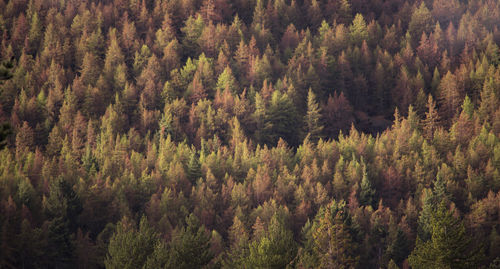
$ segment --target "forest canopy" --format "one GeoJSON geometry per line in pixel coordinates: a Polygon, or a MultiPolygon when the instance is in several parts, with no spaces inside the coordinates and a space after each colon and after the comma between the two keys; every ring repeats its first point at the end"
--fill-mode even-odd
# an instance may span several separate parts
{"type": "Polygon", "coordinates": [[[35,0],[0,0],[0,268],[483,268],[500,268],[500,1],[489,0],[35,0]]]}

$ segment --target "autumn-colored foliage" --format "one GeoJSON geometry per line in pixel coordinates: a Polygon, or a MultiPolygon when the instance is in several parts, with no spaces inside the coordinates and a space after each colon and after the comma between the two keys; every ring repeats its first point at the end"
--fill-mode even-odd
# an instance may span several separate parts
{"type": "Polygon", "coordinates": [[[64,0],[0,0],[0,268],[409,268],[498,268],[500,251],[500,99],[500,5],[499,1],[417,0],[235,0],[64,0]]]}

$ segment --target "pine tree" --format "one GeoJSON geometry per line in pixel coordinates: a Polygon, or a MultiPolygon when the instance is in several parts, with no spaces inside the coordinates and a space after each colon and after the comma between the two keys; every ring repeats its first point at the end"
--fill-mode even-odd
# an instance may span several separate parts
{"type": "Polygon", "coordinates": [[[75,232],[78,226],[77,219],[79,215],[83,210],[81,201],[77,193],[73,190],[71,184],[64,179],[60,178],[51,184],[50,195],[44,202],[44,209],[46,214],[49,219],[47,237],[47,255],[51,266],[55,268],[71,268],[74,264],[75,260],[74,251],[74,244],[70,236],[75,232]]]}
{"type": "Polygon", "coordinates": [[[362,42],[367,40],[368,38],[368,33],[366,23],[364,19],[363,15],[362,15],[358,13],[355,17],[350,28],[349,27],[351,37],[351,41],[353,45],[359,46],[363,43],[362,42]]]}
{"type": "Polygon", "coordinates": [[[439,116],[436,109],[436,105],[431,95],[429,95],[428,97],[427,108],[429,110],[425,113],[426,117],[425,118],[422,122],[423,126],[423,133],[424,137],[428,139],[432,139],[434,135],[434,133],[437,129],[439,125],[439,116]]]}
{"type": "Polygon", "coordinates": [[[264,3],[265,2],[261,0],[257,0],[253,14],[252,28],[257,29],[263,29],[268,27],[269,25],[268,21],[266,18],[264,3]]]}
{"type": "Polygon", "coordinates": [[[441,103],[442,113],[445,117],[445,119],[450,120],[452,119],[460,105],[462,98],[460,90],[457,84],[457,79],[455,75],[448,71],[448,72],[442,79],[439,85],[439,99],[441,103]]]}
{"type": "Polygon", "coordinates": [[[431,89],[433,94],[437,94],[438,93],[438,89],[441,79],[441,77],[438,69],[437,66],[434,70],[432,79],[431,84],[431,89]]]}
{"type": "Polygon", "coordinates": [[[482,249],[472,245],[472,240],[466,233],[464,224],[460,220],[453,216],[453,213],[447,209],[445,201],[440,203],[437,209],[433,211],[431,219],[432,234],[431,239],[425,242],[418,238],[414,249],[409,257],[409,263],[412,268],[477,268],[483,258],[482,249]]]}
{"type": "Polygon", "coordinates": [[[288,229],[286,227],[283,219],[281,219],[275,214],[272,218],[267,228],[267,230],[263,231],[262,235],[250,244],[249,255],[246,260],[247,265],[252,268],[284,268],[288,266],[295,257],[297,249],[295,240],[294,241],[292,232],[288,229]]]}
{"type": "Polygon", "coordinates": [[[352,20],[352,10],[351,5],[349,0],[341,0],[340,3],[340,7],[337,13],[337,22],[340,24],[348,25],[352,20]]]}
{"type": "Polygon", "coordinates": [[[474,113],[474,105],[468,95],[466,95],[462,105],[462,112],[466,114],[467,115],[469,119],[471,119],[474,113]]]}
{"type": "Polygon", "coordinates": [[[238,86],[235,78],[230,67],[226,66],[223,72],[219,75],[216,87],[216,89],[220,90],[221,92],[227,89],[228,90],[232,93],[239,93],[238,88],[238,86]]]}
{"type": "Polygon", "coordinates": [[[30,48],[32,52],[37,50],[39,46],[40,40],[41,42],[42,32],[42,25],[39,17],[38,12],[34,12],[32,16],[31,17],[30,27],[28,35],[28,38],[30,42],[30,48]]]}
{"type": "Polygon", "coordinates": [[[487,120],[491,118],[495,111],[498,107],[499,101],[498,92],[497,94],[495,90],[496,86],[493,78],[486,78],[481,93],[481,100],[478,112],[480,116],[483,120],[487,120]]]}
{"type": "Polygon", "coordinates": [[[257,109],[257,103],[255,114],[263,112],[263,117],[259,119],[260,123],[258,123],[258,130],[261,141],[267,144],[276,144],[281,137],[291,145],[297,145],[299,141],[298,142],[297,124],[295,120],[297,113],[294,105],[290,97],[285,93],[283,94],[276,90],[272,95],[271,101],[268,108],[263,107],[262,111],[257,109]]]}
{"type": "Polygon", "coordinates": [[[0,125],[0,150],[7,146],[7,139],[10,134],[12,134],[11,128],[10,124],[6,122],[2,122],[0,125]]]}
{"type": "Polygon", "coordinates": [[[243,268],[246,264],[246,259],[249,254],[248,250],[249,244],[249,235],[240,219],[236,215],[233,219],[233,223],[229,229],[229,238],[230,250],[227,258],[223,262],[223,267],[239,268],[243,268]]]}
{"type": "Polygon", "coordinates": [[[155,250],[155,246],[159,241],[157,233],[151,228],[145,216],[143,216],[140,221],[139,228],[138,230],[125,219],[118,223],[115,232],[110,240],[108,248],[108,253],[104,262],[106,268],[122,268],[127,269],[138,268],[142,268],[148,259],[148,258],[155,250]]]}
{"type": "Polygon", "coordinates": [[[190,56],[194,55],[198,55],[199,51],[198,39],[199,39],[203,31],[205,24],[201,15],[198,15],[196,18],[190,17],[186,20],[185,25],[181,30],[185,35],[182,43],[185,49],[184,51],[185,55],[189,55],[190,56]]]}
{"type": "Polygon", "coordinates": [[[196,72],[192,82],[189,84],[188,89],[191,94],[190,98],[192,103],[197,104],[199,100],[204,100],[207,96],[207,94],[204,86],[201,80],[201,77],[200,72],[196,72]]]}
{"type": "Polygon", "coordinates": [[[432,17],[432,15],[426,6],[425,2],[421,2],[420,7],[416,8],[411,16],[410,22],[408,26],[408,30],[413,40],[414,48],[417,43],[423,32],[429,33],[432,28],[434,24],[432,17]]]}
{"type": "Polygon", "coordinates": [[[321,109],[316,101],[316,97],[312,89],[309,89],[307,100],[307,111],[304,119],[306,130],[305,130],[311,141],[316,142],[321,136],[322,131],[324,127],[322,126],[321,119],[321,109]]]}
{"type": "Polygon", "coordinates": [[[315,0],[312,0],[309,5],[307,9],[307,17],[309,21],[308,26],[312,29],[317,29],[320,25],[323,17],[322,12],[319,1],[315,0]]]}
{"type": "Polygon", "coordinates": [[[316,222],[313,228],[314,250],[319,260],[318,268],[355,268],[358,258],[353,256],[354,250],[354,244],[352,241],[349,224],[350,218],[345,210],[345,202],[339,202],[333,201],[327,206],[320,209],[316,218],[316,222]]]}
{"type": "Polygon", "coordinates": [[[194,184],[202,175],[201,166],[198,158],[196,152],[193,152],[190,156],[189,160],[187,164],[186,174],[189,180],[194,184]]]}
{"type": "Polygon", "coordinates": [[[375,191],[372,187],[370,180],[368,178],[366,170],[366,166],[363,166],[363,175],[360,187],[361,187],[360,193],[359,196],[359,201],[361,205],[365,205],[370,206],[368,205],[373,205],[375,193],[375,191]]]}
{"type": "Polygon", "coordinates": [[[409,241],[405,233],[400,229],[398,229],[395,237],[391,244],[389,246],[387,251],[391,260],[395,262],[395,264],[401,264],[407,257],[410,251],[410,248],[409,241]]]}
{"type": "Polygon", "coordinates": [[[116,29],[112,29],[109,34],[110,36],[110,44],[107,49],[104,64],[103,72],[105,76],[106,80],[108,80],[109,86],[115,86],[111,88],[114,90],[119,90],[118,83],[114,79],[118,72],[122,73],[121,76],[125,76],[126,70],[118,70],[119,65],[124,65],[124,57],[120,47],[119,48],[118,42],[117,33],[116,29]]]}
{"type": "Polygon", "coordinates": [[[214,256],[210,248],[210,234],[206,232],[204,227],[199,222],[194,214],[190,214],[186,219],[186,226],[174,233],[172,240],[169,245],[170,249],[169,267],[174,268],[186,269],[193,268],[200,268],[208,264],[214,256]]]}
{"type": "Polygon", "coordinates": [[[84,57],[80,72],[82,80],[85,85],[95,85],[99,75],[100,69],[98,59],[94,54],[87,52],[84,57]]]}

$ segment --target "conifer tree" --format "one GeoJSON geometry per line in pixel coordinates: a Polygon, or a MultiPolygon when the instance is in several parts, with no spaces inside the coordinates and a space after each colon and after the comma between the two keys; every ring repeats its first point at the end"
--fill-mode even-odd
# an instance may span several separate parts
{"type": "Polygon", "coordinates": [[[337,18],[338,23],[348,25],[352,20],[352,10],[351,5],[349,0],[341,0],[340,3],[340,7],[338,11],[337,18]]]}
{"type": "Polygon", "coordinates": [[[193,152],[190,156],[187,166],[186,174],[187,174],[189,180],[194,184],[202,175],[201,166],[198,159],[196,152],[193,152]]]}
{"type": "Polygon", "coordinates": [[[351,40],[353,45],[359,46],[363,43],[362,42],[367,40],[368,38],[368,33],[366,23],[362,14],[357,13],[349,29],[350,30],[351,40]]]}
{"type": "Polygon", "coordinates": [[[349,129],[354,120],[353,109],[349,101],[345,96],[343,92],[339,94],[335,93],[333,97],[330,95],[323,109],[323,114],[325,125],[325,131],[328,137],[337,137],[340,131],[346,133],[349,129]]]}
{"type": "Polygon", "coordinates": [[[353,244],[349,226],[350,218],[345,207],[345,202],[338,202],[334,201],[320,210],[318,213],[315,225],[313,227],[314,250],[319,260],[318,268],[355,268],[358,258],[353,256],[354,242],[353,244]]]}
{"type": "Polygon", "coordinates": [[[238,93],[238,88],[236,80],[234,76],[230,67],[226,65],[223,72],[219,75],[217,83],[216,88],[217,89],[221,91],[228,90],[232,93],[238,93]]]}
{"type": "Polygon", "coordinates": [[[493,79],[491,78],[486,78],[483,88],[481,92],[481,102],[479,107],[478,112],[481,118],[485,120],[490,118],[493,114],[496,108],[498,108],[499,100],[498,94],[495,91],[495,83],[493,79]]]}
{"type": "Polygon", "coordinates": [[[361,188],[359,196],[359,201],[361,205],[373,205],[374,199],[375,191],[372,187],[370,180],[368,178],[366,170],[366,166],[364,166],[363,169],[363,176],[361,182],[360,188],[361,188]]]}
{"type": "Polygon", "coordinates": [[[398,229],[395,237],[391,244],[389,246],[387,251],[392,261],[397,265],[397,264],[401,264],[407,257],[410,251],[410,248],[408,239],[405,233],[400,229],[398,229]]]}
{"type": "Polygon", "coordinates": [[[421,36],[423,32],[428,33],[432,29],[433,23],[432,15],[425,4],[425,2],[421,2],[420,6],[414,10],[411,16],[411,19],[408,26],[408,30],[413,40],[413,45],[416,45],[421,36]]]}
{"type": "Polygon", "coordinates": [[[0,125],[0,150],[4,148],[7,144],[7,140],[8,136],[12,133],[11,129],[10,124],[6,122],[2,122],[0,125]]]}
{"type": "Polygon", "coordinates": [[[284,221],[279,218],[276,213],[272,218],[267,228],[260,237],[255,240],[250,244],[249,255],[246,264],[253,268],[284,268],[291,263],[296,254],[297,249],[295,241],[294,241],[292,232],[286,228],[284,221]]]}
{"type": "Polygon", "coordinates": [[[181,29],[185,36],[182,42],[185,49],[184,51],[185,55],[198,55],[199,49],[198,40],[202,33],[205,26],[205,24],[201,15],[196,16],[198,17],[190,17],[185,21],[185,26],[181,29]]]}
{"type": "Polygon", "coordinates": [[[186,219],[186,226],[175,232],[174,233],[172,240],[169,245],[170,252],[169,265],[172,268],[180,268],[184,269],[195,268],[200,268],[208,264],[212,259],[214,255],[210,248],[210,234],[206,232],[204,227],[199,222],[199,221],[194,214],[190,214],[186,219]]]}
{"type": "MultiPolygon", "coordinates": [[[[2,150],[7,144],[6,138],[7,140],[7,138],[12,132],[10,124],[7,122],[1,122],[0,125],[0,150],[2,150]]],[[[9,62],[5,63],[1,63],[0,66],[0,86],[2,86],[4,81],[10,79],[12,76],[11,70],[14,66],[9,62]]]]}
{"type": "Polygon", "coordinates": [[[409,258],[409,263],[412,268],[476,268],[482,259],[482,249],[472,245],[472,240],[466,232],[465,227],[462,221],[453,216],[453,213],[447,209],[445,201],[443,201],[432,214],[431,222],[432,232],[431,238],[425,242],[418,238],[417,239],[416,245],[409,258]]]}
{"type": "Polygon", "coordinates": [[[424,137],[428,139],[432,139],[435,132],[439,125],[439,116],[436,109],[436,105],[431,95],[429,95],[428,98],[427,107],[427,111],[425,114],[425,118],[422,122],[423,126],[423,131],[424,137]]]}
{"type": "Polygon", "coordinates": [[[445,119],[450,120],[454,116],[458,109],[462,100],[461,94],[457,84],[457,79],[455,75],[448,71],[448,72],[442,79],[439,85],[439,89],[440,97],[439,99],[441,103],[442,111],[443,116],[444,114],[445,119]]]}
{"type": "Polygon", "coordinates": [[[321,10],[320,3],[316,0],[312,0],[309,5],[307,9],[307,15],[309,22],[308,26],[309,25],[311,29],[316,29],[319,27],[323,17],[322,12],[322,8],[321,10]]]}
{"type": "Polygon", "coordinates": [[[307,100],[307,111],[305,116],[304,121],[306,125],[306,132],[309,137],[312,141],[317,141],[321,136],[322,131],[324,127],[322,126],[321,121],[321,109],[318,104],[316,100],[316,96],[312,90],[313,89],[309,89],[307,100]]]}
{"type": "Polygon", "coordinates": [[[75,232],[78,225],[77,220],[78,215],[82,212],[82,205],[79,197],[72,188],[70,184],[64,179],[61,178],[53,182],[49,197],[44,202],[44,207],[46,214],[49,219],[47,237],[47,255],[50,261],[50,266],[57,268],[71,268],[74,264],[75,259],[74,252],[74,245],[70,235],[75,232]]]}
{"type": "Polygon", "coordinates": [[[249,235],[240,219],[236,215],[233,220],[233,223],[229,229],[229,235],[230,251],[228,252],[228,256],[223,262],[223,266],[235,268],[240,268],[246,266],[246,259],[249,254],[249,235]]]}
{"type": "Polygon", "coordinates": [[[138,230],[125,219],[118,223],[115,232],[110,240],[108,248],[108,253],[104,262],[106,268],[124,268],[128,269],[137,268],[142,268],[148,259],[148,258],[154,251],[159,239],[157,233],[150,227],[146,217],[143,216],[140,221],[139,228],[138,230]]]}
{"type": "Polygon", "coordinates": [[[284,94],[279,93],[279,91],[274,91],[267,114],[267,119],[272,125],[272,130],[269,134],[269,137],[273,143],[277,142],[279,138],[283,138],[286,141],[291,145],[298,145],[298,134],[296,131],[297,123],[294,119],[298,116],[294,105],[288,94],[284,93],[284,94]]]}
{"type": "Polygon", "coordinates": [[[39,17],[38,12],[34,12],[32,16],[31,17],[30,27],[28,35],[28,38],[30,42],[30,47],[31,51],[36,51],[38,48],[42,35],[42,25],[39,17]]]}

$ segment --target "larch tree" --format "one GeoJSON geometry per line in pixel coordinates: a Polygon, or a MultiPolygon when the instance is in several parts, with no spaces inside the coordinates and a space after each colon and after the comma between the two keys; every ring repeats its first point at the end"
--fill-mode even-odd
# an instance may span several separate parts
{"type": "Polygon", "coordinates": [[[442,108],[442,113],[445,119],[449,121],[455,114],[460,106],[462,102],[462,95],[460,90],[457,84],[457,79],[455,75],[448,71],[446,75],[441,79],[439,86],[439,100],[441,104],[442,108]]]}
{"type": "Polygon", "coordinates": [[[422,122],[423,133],[424,137],[428,139],[432,139],[435,131],[436,131],[439,125],[439,122],[440,118],[437,111],[436,105],[431,95],[429,95],[428,98],[427,107],[427,111],[425,114],[425,118],[422,122]]]}
{"type": "Polygon", "coordinates": [[[232,93],[238,93],[238,85],[236,79],[233,74],[232,69],[228,66],[226,66],[223,71],[219,76],[217,81],[216,88],[217,89],[221,91],[228,90],[232,93]]]}
{"type": "Polygon", "coordinates": [[[336,18],[338,22],[339,23],[347,25],[350,23],[351,23],[353,16],[352,12],[352,8],[349,0],[341,0],[340,3],[340,7],[338,11],[337,12],[336,18]]]}
{"type": "Polygon", "coordinates": [[[461,4],[459,0],[434,0],[432,7],[432,15],[443,25],[447,25],[451,22],[455,22],[458,21],[460,14],[461,4]]]}
{"type": "Polygon", "coordinates": [[[496,93],[495,88],[497,87],[495,81],[491,78],[486,78],[484,85],[481,92],[481,100],[480,105],[478,110],[479,116],[483,119],[489,119],[493,115],[495,111],[498,107],[499,101],[498,93],[496,93]]]}
{"type": "Polygon", "coordinates": [[[414,10],[411,16],[411,19],[408,26],[408,30],[413,40],[413,45],[416,45],[421,36],[423,32],[427,33],[431,30],[433,25],[434,25],[432,15],[431,13],[425,4],[425,2],[421,2],[420,6],[414,10]]]}
{"type": "Polygon", "coordinates": [[[312,29],[316,29],[321,23],[323,17],[322,12],[319,1],[315,0],[312,0],[307,8],[307,15],[309,22],[308,26],[309,25],[312,29]]]}
{"type": "Polygon", "coordinates": [[[198,55],[199,49],[198,40],[202,33],[205,26],[205,23],[201,15],[196,16],[198,17],[190,17],[186,20],[185,25],[181,30],[185,36],[182,42],[183,47],[184,45],[184,51],[185,55],[198,55]]]}
{"type": "Polygon", "coordinates": [[[326,135],[330,137],[337,137],[340,131],[346,133],[349,129],[354,120],[353,109],[349,101],[345,96],[343,92],[339,92],[341,94],[335,93],[333,97],[330,95],[323,109],[323,116],[325,124],[325,131],[326,135]]]}
{"type": "Polygon", "coordinates": [[[350,31],[351,41],[353,45],[359,46],[361,45],[363,41],[368,39],[368,35],[367,26],[364,18],[363,15],[358,13],[355,17],[349,29],[350,31]]]}
{"type": "Polygon", "coordinates": [[[333,201],[325,207],[321,208],[317,215],[315,224],[313,226],[313,230],[312,235],[314,239],[314,251],[318,257],[319,261],[318,268],[355,268],[358,257],[353,256],[354,242],[353,244],[349,225],[350,221],[350,217],[346,211],[345,202],[343,201],[339,202],[333,201]]]}

